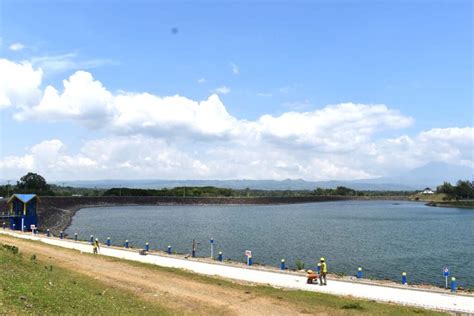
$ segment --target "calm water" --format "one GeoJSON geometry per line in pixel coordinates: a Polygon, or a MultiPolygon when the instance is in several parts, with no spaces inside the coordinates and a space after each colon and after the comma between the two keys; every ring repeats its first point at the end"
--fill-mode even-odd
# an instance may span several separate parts
{"type": "Polygon", "coordinates": [[[365,277],[399,280],[402,271],[407,271],[409,282],[416,283],[445,284],[441,269],[447,264],[460,285],[474,287],[474,210],[428,207],[420,203],[381,201],[346,201],[287,205],[138,206],[124,207],[89,208],[78,211],[66,233],[73,235],[76,231],[82,239],[88,239],[91,233],[103,242],[110,235],[113,244],[122,245],[125,239],[129,239],[132,246],[141,247],[148,241],[152,249],[165,249],[169,243],[176,252],[190,253],[193,238],[199,242],[197,256],[208,256],[210,252],[209,237],[215,238],[215,253],[223,251],[224,257],[245,261],[244,250],[252,250],[255,262],[277,266],[283,257],[293,268],[297,259],[301,259],[307,268],[314,267],[318,258],[324,256],[327,260],[330,272],[338,272],[354,276],[359,265],[364,268],[365,277]]]}

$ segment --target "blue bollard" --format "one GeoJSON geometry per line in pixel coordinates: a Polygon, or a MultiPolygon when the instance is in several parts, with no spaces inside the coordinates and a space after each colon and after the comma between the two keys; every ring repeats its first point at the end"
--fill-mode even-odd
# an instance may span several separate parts
{"type": "Polygon", "coordinates": [[[407,285],[407,274],[408,273],[404,272],[402,274],[402,283],[403,285],[407,285]]]}
{"type": "Polygon", "coordinates": [[[361,267],[360,267],[358,268],[357,277],[358,279],[362,279],[362,274],[363,276],[362,269],[361,267]]]}
{"type": "Polygon", "coordinates": [[[78,235],[76,232],[74,235],[74,240],[77,241],[78,239],[78,235]]]}
{"type": "Polygon", "coordinates": [[[148,241],[145,245],[145,251],[147,251],[148,253],[149,249],[149,244],[148,241]]]}
{"type": "Polygon", "coordinates": [[[218,255],[218,261],[222,262],[223,260],[223,256],[222,252],[219,252],[218,255]]]}
{"type": "Polygon", "coordinates": [[[50,231],[48,228],[46,232],[48,238],[49,236],[50,238],[50,231]]]}
{"type": "Polygon", "coordinates": [[[167,253],[170,254],[171,254],[171,248],[172,250],[171,245],[168,245],[167,249],[167,253]]]}
{"type": "Polygon", "coordinates": [[[90,235],[90,244],[93,244],[94,242],[94,236],[92,235],[90,235]]]}
{"type": "Polygon", "coordinates": [[[249,256],[248,259],[248,266],[252,266],[253,262],[253,260],[252,256],[249,256]]]}
{"type": "Polygon", "coordinates": [[[4,221],[2,225],[4,231],[6,228],[6,224],[4,221]]]}
{"type": "Polygon", "coordinates": [[[318,263],[317,266],[317,273],[320,274],[321,272],[321,263],[318,263]]]}
{"type": "Polygon", "coordinates": [[[129,241],[127,240],[125,240],[125,248],[129,248],[129,241]]]}
{"type": "Polygon", "coordinates": [[[15,230],[15,228],[16,224],[13,224],[13,230],[15,230]]]}
{"type": "Polygon", "coordinates": [[[285,268],[285,259],[281,259],[280,265],[280,269],[283,270],[285,270],[286,266],[285,268]]]}
{"type": "Polygon", "coordinates": [[[457,288],[456,279],[457,278],[453,277],[451,279],[451,292],[456,292],[457,288]]]}
{"type": "Polygon", "coordinates": [[[60,239],[63,239],[64,235],[63,237],[63,231],[60,231],[60,237],[59,235],[60,239]]]}
{"type": "Polygon", "coordinates": [[[107,237],[106,244],[109,248],[111,244],[111,242],[110,237],[107,237]]]}

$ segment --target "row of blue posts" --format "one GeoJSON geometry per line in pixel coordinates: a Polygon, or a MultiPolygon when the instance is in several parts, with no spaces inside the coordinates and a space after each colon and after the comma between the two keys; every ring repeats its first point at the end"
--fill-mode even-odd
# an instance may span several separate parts
{"type": "MultiPolygon", "coordinates": [[[[450,288],[451,292],[456,292],[457,288],[457,283],[455,277],[451,277],[450,288]]],[[[406,272],[402,272],[401,284],[408,285],[408,280],[406,272]]],[[[357,279],[363,279],[363,274],[362,267],[358,267],[357,274],[357,279]]],[[[280,264],[280,270],[287,270],[285,259],[281,259],[280,264]]],[[[253,263],[253,259],[250,254],[247,258],[247,265],[252,267],[253,263]]],[[[221,250],[218,254],[217,260],[221,262],[223,261],[223,254],[221,250]]],[[[172,248],[169,244],[165,252],[170,255],[172,254],[172,248]]],[[[106,244],[109,248],[111,245],[111,240],[108,236],[106,240],[106,244]]],[[[317,274],[321,273],[321,265],[319,262],[317,265],[317,274]]],[[[147,241],[144,248],[145,251],[149,251],[150,247],[147,241]]],[[[60,239],[64,239],[64,232],[60,230],[59,237],[60,239]]],[[[129,240],[125,240],[124,247],[129,249],[129,240]]],[[[94,241],[94,236],[90,235],[89,243],[90,241],[91,245],[94,241]]],[[[47,237],[51,237],[51,233],[49,229],[47,229],[46,232],[47,237]]],[[[74,241],[78,241],[78,235],[76,232],[74,235],[74,241]]],[[[3,230],[7,229],[6,228],[6,224],[4,221],[2,225],[3,230]]],[[[213,245],[214,239],[211,239],[211,249],[213,245]]],[[[36,234],[39,232],[35,229],[32,233],[36,234]]],[[[447,279],[447,269],[444,275],[447,279]]],[[[193,247],[193,257],[195,257],[194,249],[193,247]]],[[[211,257],[213,257],[212,248],[211,250],[211,257]]],[[[446,285],[447,288],[447,281],[446,285]]]]}

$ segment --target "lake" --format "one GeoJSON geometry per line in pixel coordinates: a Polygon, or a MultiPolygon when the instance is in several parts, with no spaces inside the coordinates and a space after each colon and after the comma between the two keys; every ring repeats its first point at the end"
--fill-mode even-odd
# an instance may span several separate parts
{"type": "Polygon", "coordinates": [[[294,268],[296,259],[302,260],[307,268],[314,268],[321,255],[326,258],[330,272],[342,273],[346,275],[355,275],[358,267],[364,267],[364,277],[400,281],[402,271],[407,272],[409,283],[424,283],[444,285],[442,269],[446,264],[461,286],[474,287],[474,211],[470,209],[428,207],[421,203],[398,201],[340,201],[287,205],[204,205],[132,206],[89,208],[78,210],[66,232],[70,235],[78,232],[79,238],[87,240],[92,233],[104,243],[107,237],[111,237],[113,245],[122,245],[127,238],[134,247],[142,247],[149,241],[151,249],[165,250],[168,245],[172,245],[174,251],[181,253],[190,253],[193,238],[198,242],[197,256],[210,256],[209,238],[213,237],[215,241],[214,252],[223,251],[224,257],[243,262],[245,250],[252,250],[254,262],[277,266],[282,258],[286,259],[287,265],[294,268]]]}

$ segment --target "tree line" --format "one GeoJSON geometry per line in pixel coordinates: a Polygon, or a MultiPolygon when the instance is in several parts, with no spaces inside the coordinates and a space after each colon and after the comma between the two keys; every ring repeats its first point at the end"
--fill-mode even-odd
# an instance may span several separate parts
{"type": "Polygon", "coordinates": [[[449,199],[474,199],[474,181],[464,180],[460,180],[454,185],[448,182],[445,182],[441,185],[437,187],[436,192],[438,193],[442,193],[446,194],[449,199]]]}

